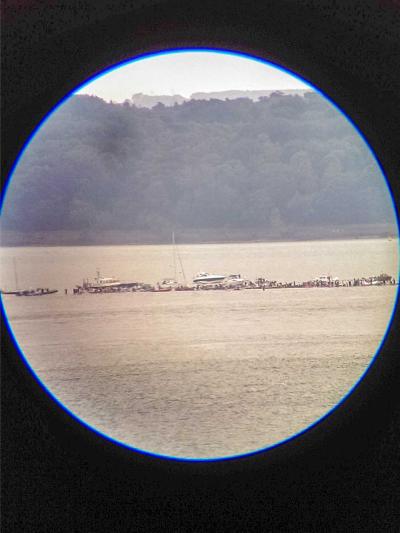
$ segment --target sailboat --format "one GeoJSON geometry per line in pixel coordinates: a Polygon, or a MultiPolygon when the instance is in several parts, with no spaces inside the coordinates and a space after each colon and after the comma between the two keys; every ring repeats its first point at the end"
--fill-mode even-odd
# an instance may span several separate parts
{"type": "Polygon", "coordinates": [[[18,281],[16,265],[16,260],[14,256],[13,261],[14,272],[15,286],[15,291],[10,291],[0,290],[1,294],[17,294],[21,291],[18,290],[18,281]]]}
{"type": "Polygon", "coordinates": [[[13,261],[14,272],[15,284],[15,291],[1,291],[1,294],[13,294],[19,296],[40,296],[52,294],[59,292],[57,289],[41,288],[33,289],[28,289],[22,290],[18,289],[18,284],[19,286],[17,273],[16,260],[14,256],[13,261]]]}
{"type": "Polygon", "coordinates": [[[172,251],[174,271],[174,278],[166,278],[161,281],[158,285],[158,290],[161,291],[181,291],[194,290],[194,287],[188,287],[186,277],[184,270],[182,261],[175,240],[175,235],[172,231],[172,251]],[[183,279],[183,284],[179,283],[178,278],[178,262],[180,267],[180,273],[183,279]]]}

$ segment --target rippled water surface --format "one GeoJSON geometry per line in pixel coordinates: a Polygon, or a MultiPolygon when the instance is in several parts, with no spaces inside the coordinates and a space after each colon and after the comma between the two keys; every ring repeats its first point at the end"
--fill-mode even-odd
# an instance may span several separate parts
{"type": "MultiPolygon", "coordinates": [[[[71,288],[87,277],[93,277],[98,266],[104,275],[152,283],[173,275],[172,251],[168,246],[110,246],[96,247],[7,248],[1,251],[3,288],[11,289],[44,286],[61,290],[58,294],[35,298],[22,298],[4,294],[3,302],[14,333],[24,353],[38,376],[66,406],[92,426],[118,440],[151,452],[182,457],[218,457],[249,452],[278,442],[305,428],[332,408],[361,376],[378,348],[392,311],[398,287],[388,286],[261,290],[71,295],[71,288]],[[13,267],[15,258],[17,280],[13,267]]],[[[324,273],[346,279],[385,273],[398,277],[397,240],[359,240],[350,241],[208,245],[186,245],[179,248],[187,279],[201,270],[223,274],[238,273],[253,279],[259,276],[280,281],[307,280],[324,273]]]]}

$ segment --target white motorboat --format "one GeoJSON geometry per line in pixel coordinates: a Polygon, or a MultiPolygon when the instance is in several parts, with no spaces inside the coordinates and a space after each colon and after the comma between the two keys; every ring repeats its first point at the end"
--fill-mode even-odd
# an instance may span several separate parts
{"type": "Polygon", "coordinates": [[[221,282],[226,279],[226,276],[224,275],[211,274],[204,272],[200,272],[194,277],[193,282],[194,283],[216,283],[221,282]]]}
{"type": "Polygon", "coordinates": [[[228,287],[234,288],[241,287],[245,284],[246,280],[242,278],[240,274],[231,274],[224,280],[224,284],[228,287]]]}

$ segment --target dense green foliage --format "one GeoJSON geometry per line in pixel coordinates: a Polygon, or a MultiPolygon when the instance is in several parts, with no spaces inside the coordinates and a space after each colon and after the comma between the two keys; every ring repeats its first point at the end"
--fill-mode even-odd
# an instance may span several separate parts
{"type": "Polygon", "coordinates": [[[328,103],[317,94],[309,93],[303,97],[276,93],[257,102],[248,99],[192,101],[170,107],[160,104],[151,109],[140,109],[132,105],[107,103],[96,97],[75,96],[54,113],[31,143],[17,168],[5,202],[3,224],[4,229],[24,231],[79,230],[143,230],[157,232],[174,229],[263,228],[280,230],[298,225],[356,224],[393,222],[389,195],[379,170],[367,148],[352,126],[328,103]]]}

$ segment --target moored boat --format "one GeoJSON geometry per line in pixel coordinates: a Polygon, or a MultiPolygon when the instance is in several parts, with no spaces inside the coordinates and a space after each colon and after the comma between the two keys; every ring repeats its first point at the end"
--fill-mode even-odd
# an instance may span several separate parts
{"type": "Polygon", "coordinates": [[[172,234],[172,255],[174,271],[174,278],[165,278],[160,282],[157,283],[156,292],[183,291],[191,291],[195,288],[187,285],[187,283],[182,261],[175,240],[175,236],[173,231],[172,234]],[[178,280],[179,276],[183,281],[183,283],[178,280]],[[180,267],[178,269],[178,262],[180,267]]]}
{"type": "Polygon", "coordinates": [[[113,287],[117,287],[121,286],[120,280],[113,277],[101,277],[98,269],[96,277],[93,282],[87,279],[83,281],[83,288],[90,291],[91,289],[95,290],[100,289],[100,290],[113,287]]]}
{"type": "Polygon", "coordinates": [[[178,286],[178,282],[174,279],[170,278],[165,278],[167,279],[164,279],[160,282],[157,285],[159,291],[169,291],[174,290],[178,286]]]}
{"type": "Polygon", "coordinates": [[[194,277],[193,282],[194,283],[198,284],[199,283],[216,283],[221,282],[226,279],[226,275],[211,274],[204,272],[200,272],[194,277]]]}
{"type": "Polygon", "coordinates": [[[26,290],[18,291],[14,293],[18,296],[42,296],[56,293],[59,291],[56,289],[42,288],[38,288],[36,289],[30,289],[26,290]]]}
{"type": "Polygon", "coordinates": [[[241,288],[246,284],[246,280],[242,278],[240,274],[230,274],[224,281],[224,285],[228,288],[240,289],[241,288]]]}
{"type": "Polygon", "coordinates": [[[104,277],[100,276],[99,270],[97,270],[96,276],[92,282],[88,279],[83,280],[82,286],[82,290],[88,292],[123,292],[131,290],[139,290],[143,284],[136,282],[131,282],[121,281],[114,277],[104,277]]]}
{"type": "Polygon", "coordinates": [[[20,291],[17,290],[13,291],[0,290],[0,294],[10,295],[14,295],[19,293],[20,291]]]}

